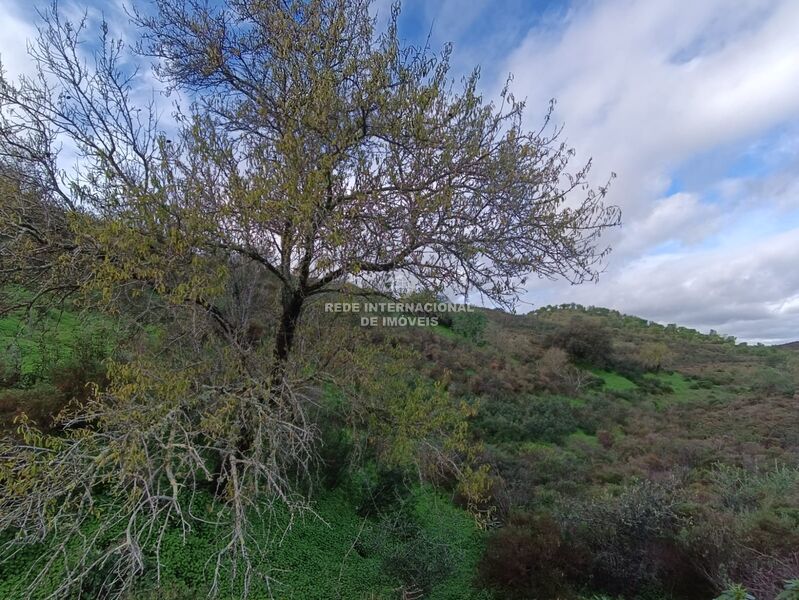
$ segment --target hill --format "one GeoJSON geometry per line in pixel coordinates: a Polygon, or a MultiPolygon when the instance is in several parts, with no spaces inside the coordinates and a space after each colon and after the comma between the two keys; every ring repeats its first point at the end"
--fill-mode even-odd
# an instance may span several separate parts
{"type": "MultiPolygon", "coordinates": [[[[328,365],[332,380],[319,389],[322,486],[315,496],[316,515],[270,551],[264,564],[280,569],[287,594],[303,592],[303,597],[391,597],[399,589],[433,598],[553,598],[613,596],[671,599],[712,598],[732,582],[742,582],[758,600],[775,598],[786,580],[799,577],[799,419],[795,396],[799,379],[799,355],[786,348],[748,345],[674,325],[664,326],[607,309],[567,305],[515,316],[495,309],[440,315],[435,327],[359,328],[357,318],[319,314],[315,329],[301,335],[332,337],[336,357],[345,350],[383,359],[374,381],[388,377],[385,400],[390,402],[404,380],[416,391],[435,381],[453,404],[470,406],[469,434],[474,444],[474,463],[485,470],[487,485],[480,504],[466,498],[448,471],[426,470],[422,486],[419,473],[357,458],[349,431],[325,406],[336,406],[347,393],[348,359],[328,365]]],[[[3,377],[0,395],[6,425],[23,410],[44,424],[69,399],[84,394],[87,381],[102,382],[105,347],[113,327],[98,317],[69,310],[25,319],[16,314],[0,320],[3,377]]],[[[140,597],[208,593],[206,575],[186,565],[206,564],[214,554],[213,534],[198,530],[183,543],[177,530],[166,537],[171,549],[160,585],[149,573],[138,586],[140,597]]],[[[35,554],[21,554],[0,573],[0,589],[16,589],[35,554]]],[[[423,406],[397,405],[399,411],[419,411],[423,406]]],[[[237,597],[234,583],[222,597],[237,597]]]]}
{"type": "Polygon", "coordinates": [[[495,493],[505,526],[490,537],[482,572],[484,580],[507,597],[531,597],[549,584],[560,595],[566,582],[636,597],[651,588],[675,598],[710,598],[731,581],[743,582],[757,598],[775,598],[785,580],[799,575],[799,413],[794,395],[799,381],[799,356],[785,349],[736,343],[734,339],[672,325],[664,326],[607,309],[570,306],[544,308],[523,316],[482,310],[486,326],[478,341],[438,330],[414,336],[431,377],[447,377],[455,395],[475,398],[480,409],[473,425],[495,477],[495,493]],[[516,569],[537,574],[526,584],[517,584],[516,569]]]}

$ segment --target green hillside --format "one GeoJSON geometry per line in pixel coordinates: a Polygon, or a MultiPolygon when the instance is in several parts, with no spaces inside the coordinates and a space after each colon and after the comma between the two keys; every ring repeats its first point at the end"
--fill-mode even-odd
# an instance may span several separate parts
{"type": "MultiPolygon", "coordinates": [[[[761,598],[775,597],[785,581],[795,576],[799,531],[799,416],[794,395],[799,373],[799,356],[785,349],[737,344],[731,339],[648,322],[602,309],[559,306],[516,317],[499,311],[478,311],[471,325],[371,330],[361,350],[378,353],[387,341],[406,349],[412,360],[400,368],[443,383],[453,401],[471,405],[470,434],[479,452],[477,463],[487,465],[491,490],[482,506],[468,506],[447,478],[434,482],[439,491],[414,483],[413,473],[357,462],[341,471],[351,446],[328,442],[323,452],[324,486],[313,498],[313,511],[289,527],[279,519],[258,533],[263,545],[253,597],[304,598],[390,598],[415,589],[428,598],[555,598],[604,593],[633,598],[710,598],[734,582],[741,582],[761,598]]],[[[47,425],[49,416],[92,381],[102,382],[103,362],[113,346],[96,342],[108,320],[67,309],[32,319],[13,314],[0,320],[4,352],[2,401],[6,427],[23,410],[47,425]]],[[[216,542],[213,530],[167,531],[160,583],[149,574],[137,584],[137,597],[182,598],[207,593],[216,542]]],[[[19,595],[46,546],[32,548],[2,566],[4,597],[19,595]]],[[[237,597],[243,581],[232,581],[220,587],[222,597],[237,597]]],[[[327,404],[341,402],[343,391],[327,386],[327,404]]]]}

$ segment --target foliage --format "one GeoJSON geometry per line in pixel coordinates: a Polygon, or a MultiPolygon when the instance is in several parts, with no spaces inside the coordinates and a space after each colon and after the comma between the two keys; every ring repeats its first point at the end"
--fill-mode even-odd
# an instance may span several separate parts
{"type": "Polygon", "coordinates": [[[569,594],[570,588],[569,583],[575,576],[579,576],[587,566],[587,554],[580,549],[569,547],[565,542],[558,523],[550,517],[538,516],[523,513],[515,515],[505,527],[492,534],[488,541],[486,551],[480,564],[479,573],[482,584],[501,593],[501,597],[510,599],[547,598],[558,598],[569,594]]]}
{"type": "MultiPolygon", "coordinates": [[[[293,597],[316,599],[338,598],[354,600],[365,597],[391,599],[405,582],[390,568],[398,558],[406,557],[401,573],[412,567],[438,575],[427,589],[433,599],[479,598],[479,592],[469,597],[470,576],[481,550],[481,535],[469,517],[428,488],[415,488],[406,498],[404,509],[394,518],[406,520],[406,527],[387,526],[388,519],[365,519],[357,515],[343,490],[323,492],[315,501],[313,512],[293,521],[288,513],[280,509],[253,532],[263,551],[258,570],[272,575],[271,583],[261,579],[253,583],[251,596],[258,599],[293,597]]],[[[184,536],[179,527],[169,527],[162,538],[163,554],[159,581],[151,570],[134,584],[132,598],[182,598],[208,595],[213,579],[209,570],[221,545],[211,524],[199,524],[184,536]]],[[[36,554],[23,552],[1,567],[0,592],[4,598],[17,598],[27,584],[27,573],[36,554]]],[[[240,598],[244,588],[241,578],[220,580],[218,595],[226,599],[240,598]]],[[[109,590],[102,588],[102,578],[83,587],[83,594],[100,597],[109,590]]],[[[59,580],[54,576],[33,598],[41,598],[57,589],[59,580]]],[[[206,506],[212,506],[212,499],[205,497],[206,506]]]]}
{"type": "Polygon", "coordinates": [[[745,588],[738,584],[733,584],[720,595],[715,600],[755,600],[755,597],[751,594],[745,588]]]}
{"type": "Polygon", "coordinates": [[[593,370],[592,372],[601,379],[606,389],[613,391],[622,392],[631,390],[635,390],[638,386],[632,381],[620,374],[613,372],[602,370],[593,370]]]}
{"type": "Polygon", "coordinates": [[[584,388],[596,384],[598,380],[588,372],[571,364],[565,350],[555,347],[547,349],[537,363],[537,372],[540,382],[551,391],[556,392],[577,394],[584,388]]]}
{"type": "Polygon", "coordinates": [[[668,346],[662,342],[650,342],[645,344],[640,348],[639,353],[640,361],[647,370],[656,371],[660,371],[668,362],[671,359],[672,353],[668,346]]]}
{"type": "MultiPolygon", "coordinates": [[[[100,376],[100,363],[113,349],[118,333],[116,324],[96,314],[83,313],[70,305],[60,309],[24,311],[20,310],[10,312],[0,317],[0,345],[3,355],[0,359],[0,376],[3,387],[27,387],[52,380],[54,373],[88,368],[86,376],[100,376]]],[[[19,299],[22,295],[17,291],[14,296],[19,299]]]]}
{"type": "MultiPolygon", "coordinates": [[[[366,0],[335,0],[199,3],[189,0],[157,0],[152,7],[129,11],[141,35],[137,49],[154,59],[156,76],[192,98],[190,107],[176,106],[171,134],[164,132],[155,102],[141,102],[138,57],[101,22],[92,53],[83,44],[93,24],[86,16],[71,23],[55,4],[40,13],[39,36],[29,47],[36,74],[13,82],[0,74],[0,251],[3,312],[50,310],[71,300],[125,324],[105,372],[92,366],[104,354],[86,342],[71,373],[53,369],[64,343],[44,339],[35,353],[22,348],[1,369],[2,380],[29,387],[48,378],[68,397],[81,396],[46,430],[22,415],[17,433],[0,444],[0,531],[9,533],[7,553],[34,541],[47,544],[53,558],[41,558],[29,591],[57,575],[56,595],[66,595],[100,578],[108,596],[122,596],[147,569],[165,569],[162,542],[174,525],[186,532],[210,520],[219,528],[211,594],[219,593],[226,573],[239,582],[244,597],[264,574],[254,539],[259,523],[279,508],[293,515],[307,509],[323,419],[330,418],[347,430],[348,453],[369,452],[384,468],[417,468],[425,478],[455,479],[482,504],[486,478],[466,429],[474,409],[466,399],[451,397],[445,383],[409,371],[401,360],[357,361],[345,368],[321,334],[329,329],[317,301],[324,295],[348,298],[366,288],[389,294],[404,280],[434,292],[450,290],[512,307],[530,274],[579,282],[595,279],[609,250],[599,242],[603,231],[619,224],[619,209],[604,203],[608,185],[589,187],[589,165],[569,166],[574,152],[559,139],[561,129],[549,126],[552,105],[540,130],[525,130],[524,105],[504,86],[495,105],[482,99],[477,69],[456,87],[450,79],[450,46],[438,54],[402,43],[398,31],[399,6],[393,8],[384,31],[377,31],[366,0]],[[321,379],[346,381],[345,401],[336,413],[315,403],[321,379]],[[58,169],[61,147],[74,151],[74,172],[58,169]],[[203,515],[200,489],[214,495],[212,515],[203,515]],[[99,385],[86,394],[78,388],[89,380],[99,385]]],[[[460,336],[481,343],[486,318],[481,313],[452,322],[460,336]]]]}
{"type": "Polygon", "coordinates": [[[663,562],[664,551],[670,544],[670,538],[680,529],[681,519],[677,506],[679,501],[674,483],[661,484],[649,481],[642,481],[626,486],[615,496],[602,496],[583,503],[572,503],[568,513],[562,517],[575,525],[573,535],[591,551],[590,568],[594,581],[607,589],[621,591],[639,591],[647,585],[659,582],[659,577],[671,567],[663,562]]]}
{"type": "Polygon", "coordinates": [[[586,363],[593,366],[600,367],[608,365],[613,353],[612,341],[607,329],[594,319],[582,317],[573,317],[567,325],[548,337],[547,345],[561,348],[566,351],[574,361],[586,363]]]}
{"type": "Polygon", "coordinates": [[[468,433],[468,418],[474,414],[474,407],[468,402],[451,398],[443,382],[430,380],[421,376],[412,369],[412,354],[403,349],[393,348],[389,343],[378,352],[366,347],[355,349],[348,364],[349,381],[341,381],[344,390],[353,401],[347,420],[361,440],[369,445],[383,464],[395,467],[426,464],[427,468],[449,470],[458,467],[451,459],[452,453],[469,454],[472,450],[468,433]]]}
{"type": "Polygon", "coordinates": [[[794,579],[784,581],[784,588],[777,597],[776,600],[795,600],[799,599],[799,577],[794,579]]]}
{"type": "Polygon", "coordinates": [[[577,429],[575,409],[566,398],[555,396],[534,396],[485,402],[480,405],[475,425],[486,439],[492,442],[525,441],[539,441],[554,442],[559,441],[577,429]]]}
{"type": "Polygon", "coordinates": [[[451,324],[452,331],[465,338],[471,341],[479,344],[484,343],[484,339],[487,320],[486,316],[481,312],[457,312],[451,315],[452,326],[451,324]]]}
{"type": "Polygon", "coordinates": [[[794,394],[797,388],[794,378],[787,372],[783,369],[776,369],[769,367],[758,372],[751,383],[752,389],[760,393],[769,394],[777,394],[791,396],[794,394]]]}

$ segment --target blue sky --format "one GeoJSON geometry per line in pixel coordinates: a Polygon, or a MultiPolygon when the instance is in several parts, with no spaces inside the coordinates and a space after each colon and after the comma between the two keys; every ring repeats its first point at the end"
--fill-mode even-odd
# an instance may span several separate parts
{"type": "MultiPolygon", "coordinates": [[[[453,64],[458,75],[480,64],[484,95],[495,96],[509,73],[513,74],[512,92],[527,99],[529,127],[537,127],[551,97],[557,99],[557,122],[564,123],[566,140],[578,150],[577,160],[593,157],[595,182],[603,182],[611,171],[618,173],[609,197],[624,210],[624,226],[608,238],[614,248],[600,283],[578,286],[534,280],[525,295],[521,311],[550,303],[577,302],[611,307],[665,323],[674,322],[704,330],[712,328],[751,341],[777,342],[799,339],[799,34],[799,3],[794,0],[556,0],[444,0],[440,2],[405,1],[400,32],[408,41],[421,42],[429,35],[434,49],[449,41],[454,43],[453,64]]],[[[6,35],[0,41],[0,58],[11,76],[26,72],[25,40],[34,35],[35,3],[3,0],[0,13],[6,35]]],[[[102,9],[114,27],[129,30],[119,4],[61,0],[63,10],[102,9]]],[[[379,0],[372,7],[379,20],[388,13],[390,2],[379,0]]]]}

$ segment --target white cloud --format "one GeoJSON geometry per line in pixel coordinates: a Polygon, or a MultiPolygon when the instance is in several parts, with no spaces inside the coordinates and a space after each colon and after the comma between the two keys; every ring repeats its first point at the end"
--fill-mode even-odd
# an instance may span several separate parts
{"type": "Polygon", "coordinates": [[[715,205],[703,204],[697,195],[686,193],[678,193],[656,201],[648,214],[629,224],[615,249],[616,255],[624,257],[637,256],[643,251],[671,242],[677,242],[685,245],[698,244],[722,226],[723,216],[719,207],[715,205]]]}
{"type": "Polygon", "coordinates": [[[5,73],[9,78],[16,79],[23,74],[31,72],[32,64],[27,54],[27,41],[36,37],[36,29],[22,18],[11,2],[0,4],[0,20],[3,24],[3,34],[0,38],[0,59],[5,73]]]}
{"type": "MultiPolygon", "coordinates": [[[[557,119],[565,121],[568,141],[578,149],[578,157],[594,156],[596,182],[601,182],[611,170],[620,174],[611,189],[610,200],[623,207],[625,226],[607,238],[615,246],[605,278],[596,286],[534,285],[528,297],[534,301],[572,301],[615,307],[646,317],[707,328],[724,326],[726,332],[754,339],[799,337],[799,321],[774,308],[799,293],[799,276],[783,273],[799,262],[799,235],[779,233],[779,220],[799,208],[798,190],[790,170],[760,175],[723,176],[700,189],[688,188],[664,198],[675,169],[698,156],[747,143],[799,118],[799,65],[799,3],[792,1],[667,0],[640,2],[609,0],[579,5],[565,16],[557,30],[535,28],[497,71],[498,78],[508,71],[515,73],[514,89],[534,113],[550,96],[558,99],[557,119]],[[773,236],[759,244],[753,237],[761,234],[773,236]],[[676,254],[662,254],[665,247],[676,254]]],[[[799,140],[794,127],[779,143],[794,149],[799,140]]]]}
{"type": "Polygon", "coordinates": [[[672,322],[705,330],[712,328],[752,341],[779,342],[796,339],[799,328],[799,238],[799,228],[770,236],[755,243],[717,249],[647,256],[629,261],[621,268],[608,273],[604,281],[597,285],[569,286],[538,283],[533,290],[533,298],[554,294],[547,300],[555,303],[572,301],[586,305],[607,306],[662,323],[672,322]]]}

